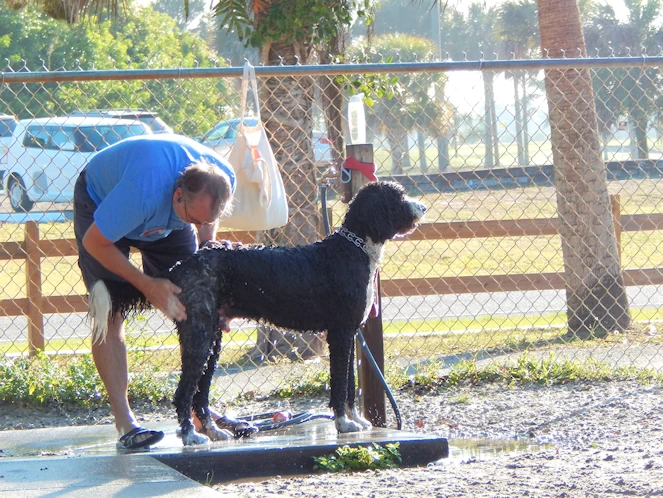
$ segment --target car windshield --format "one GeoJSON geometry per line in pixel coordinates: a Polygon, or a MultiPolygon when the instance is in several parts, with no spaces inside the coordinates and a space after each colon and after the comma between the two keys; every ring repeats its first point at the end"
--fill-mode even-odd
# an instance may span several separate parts
{"type": "Polygon", "coordinates": [[[125,138],[133,136],[146,134],[147,132],[144,126],[137,125],[129,125],[115,124],[117,125],[83,126],[78,128],[75,133],[75,141],[76,145],[81,152],[93,152],[101,150],[125,138]]]}

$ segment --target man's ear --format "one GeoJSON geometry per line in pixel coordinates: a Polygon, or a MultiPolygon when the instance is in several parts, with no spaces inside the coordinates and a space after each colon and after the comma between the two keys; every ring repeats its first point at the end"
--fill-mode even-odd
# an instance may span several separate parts
{"type": "Polygon", "coordinates": [[[173,198],[173,202],[176,202],[181,203],[182,201],[182,189],[183,188],[179,187],[174,191],[173,198]]]}

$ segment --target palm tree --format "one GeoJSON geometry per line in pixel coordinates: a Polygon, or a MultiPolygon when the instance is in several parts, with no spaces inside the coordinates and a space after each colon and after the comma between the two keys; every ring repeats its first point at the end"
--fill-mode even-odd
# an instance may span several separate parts
{"type": "MultiPolygon", "coordinates": [[[[526,57],[529,51],[539,44],[536,4],[533,0],[507,1],[499,7],[497,27],[501,42],[499,51],[502,58],[509,58],[520,59],[526,57]]],[[[528,73],[524,71],[506,71],[506,78],[513,78],[514,94],[516,135],[518,163],[526,166],[529,162],[528,144],[529,142],[528,129],[527,89],[528,73]]]]}
{"type": "MultiPolygon", "coordinates": [[[[569,334],[584,338],[592,336],[602,336],[613,330],[623,331],[630,325],[630,315],[616,242],[604,164],[602,160],[596,113],[589,69],[551,69],[545,71],[545,85],[548,101],[558,209],[566,279],[568,326],[569,334]]],[[[577,0],[537,0],[542,47],[552,59],[579,51],[586,56],[585,42],[582,31],[577,0]]]]}
{"type": "MultiPolygon", "coordinates": [[[[597,95],[597,106],[600,117],[605,117],[604,131],[620,116],[626,114],[632,124],[635,137],[634,159],[646,159],[650,153],[647,141],[647,131],[655,101],[663,93],[658,82],[659,72],[658,68],[645,68],[635,67],[626,69],[600,69],[595,72],[595,81],[599,91],[597,95]]],[[[598,51],[604,55],[611,54],[621,56],[636,55],[641,53],[652,54],[658,52],[663,31],[660,24],[655,25],[661,8],[661,0],[624,0],[628,13],[628,20],[625,24],[619,21],[612,6],[606,5],[597,9],[585,28],[588,49],[598,51]]]]}
{"type": "MultiPolygon", "coordinates": [[[[454,60],[462,60],[466,58],[473,60],[492,59],[498,50],[498,41],[496,37],[495,24],[497,16],[497,8],[486,8],[485,4],[477,2],[470,5],[466,16],[454,9],[445,10],[441,29],[442,33],[441,50],[449,53],[454,60]]],[[[484,167],[489,168],[499,165],[500,159],[494,86],[495,71],[482,71],[481,75],[483,80],[484,94],[484,135],[483,140],[485,149],[484,156],[484,167]]]]}
{"type": "MultiPolygon", "coordinates": [[[[295,245],[312,243],[319,238],[321,223],[320,211],[318,206],[317,171],[315,166],[312,140],[314,89],[314,78],[309,76],[269,77],[260,86],[261,114],[278,164],[280,165],[289,202],[290,216],[288,225],[265,234],[267,242],[295,245]]],[[[276,0],[269,2],[265,0],[218,0],[213,7],[216,16],[226,29],[233,30],[249,45],[260,50],[260,59],[265,66],[308,64],[320,49],[338,46],[344,30],[354,17],[364,15],[363,6],[351,2],[327,2],[312,4],[306,0],[276,0]]],[[[324,344],[318,334],[306,334],[296,347],[287,345],[290,340],[300,340],[300,334],[283,340],[284,335],[274,330],[263,330],[257,344],[257,356],[271,351],[277,342],[276,349],[289,348],[294,355],[305,356],[322,353],[324,344]]],[[[324,95],[326,114],[331,104],[338,101],[338,89],[328,86],[330,92],[324,95]]],[[[338,115],[330,120],[332,135],[341,136],[338,115]]],[[[335,149],[338,155],[338,140],[335,140],[335,149]]]]}

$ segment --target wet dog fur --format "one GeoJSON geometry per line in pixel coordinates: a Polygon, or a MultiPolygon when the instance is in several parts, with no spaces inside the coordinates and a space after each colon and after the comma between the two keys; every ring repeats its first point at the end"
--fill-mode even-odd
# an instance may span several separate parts
{"type": "MultiPolygon", "coordinates": [[[[210,386],[221,348],[222,330],[228,330],[231,319],[243,318],[294,331],[326,331],[329,350],[331,387],[330,406],[334,411],[336,429],[342,433],[369,429],[372,425],[358,413],[355,403],[354,340],[357,329],[367,320],[373,301],[375,276],[386,241],[413,231],[426,210],[423,204],[406,196],[403,187],[394,182],[373,182],[362,187],[350,204],[341,229],[345,236],[337,231],[320,241],[306,246],[286,247],[245,246],[233,247],[220,246],[204,249],[170,269],[165,276],[182,289],[179,298],[186,308],[188,319],[176,323],[181,347],[182,371],[174,400],[184,446],[232,437],[228,431],[219,429],[209,413],[208,404],[210,386]],[[192,408],[202,424],[202,434],[195,431],[191,421],[192,408]]],[[[93,321],[93,341],[105,340],[107,318],[116,312],[124,313],[150,307],[143,295],[130,284],[99,280],[90,292],[90,315],[93,321]]]]}

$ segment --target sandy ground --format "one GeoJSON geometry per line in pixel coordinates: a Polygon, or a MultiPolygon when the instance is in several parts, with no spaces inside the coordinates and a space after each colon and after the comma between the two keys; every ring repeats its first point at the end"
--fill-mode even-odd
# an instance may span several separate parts
{"type": "Polygon", "coordinates": [[[467,443],[468,438],[510,439],[529,442],[534,449],[472,456],[466,451],[457,457],[423,468],[372,471],[350,474],[322,474],[264,479],[257,482],[219,485],[215,488],[227,497],[293,496],[298,497],[514,497],[518,496],[549,497],[663,496],[663,390],[656,386],[644,386],[633,383],[572,383],[563,386],[510,388],[494,385],[446,391],[440,394],[401,395],[399,401],[407,429],[450,437],[451,446],[467,443]]]}
{"type": "MultiPolygon", "coordinates": [[[[449,437],[453,457],[427,467],[364,472],[349,474],[320,474],[301,476],[278,476],[253,482],[231,483],[214,486],[225,497],[291,496],[298,497],[513,497],[517,496],[552,497],[663,496],[663,388],[631,382],[607,382],[603,383],[571,383],[559,386],[509,387],[495,384],[446,390],[439,393],[404,391],[396,394],[404,421],[404,429],[449,437]],[[511,452],[472,451],[476,439],[513,442],[511,452]]],[[[112,423],[108,409],[66,411],[54,408],[34,409],[6,404],[0,408],[0,429],[7,429],[112,423]]],[[[173,410],[167,407],[135,407],[145,424],[157,419],[174,418],[173,410]]],[[[317,408],[325,410],[326,399],[298,400],[290,407],[295,410],[317,408]]],[[[269,401],[261,405],[256,403],[236,408],[240,412],[254,413],[275,408],[269,401]]]]}

